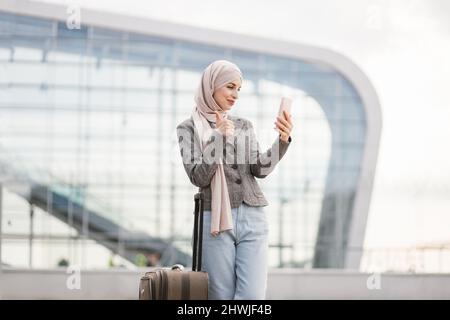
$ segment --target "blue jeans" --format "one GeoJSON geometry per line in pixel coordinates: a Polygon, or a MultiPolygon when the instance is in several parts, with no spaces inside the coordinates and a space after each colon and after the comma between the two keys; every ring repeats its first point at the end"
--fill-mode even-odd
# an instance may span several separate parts
{"type": "Polygon", "coordinates": [[[233,229],[222,232],[215,238],[210,234],[211,212],[207,210],[204,211],[203,244],[202,251],[202,270],[207,272],[209,277],[209,299],[213,300],[232,299],[245,299],[258,300],[265,299],[267,279],[268,225],[265,210],[261,207],[252,207],[242,203],[239,207],[232,209],[233,229]]]}

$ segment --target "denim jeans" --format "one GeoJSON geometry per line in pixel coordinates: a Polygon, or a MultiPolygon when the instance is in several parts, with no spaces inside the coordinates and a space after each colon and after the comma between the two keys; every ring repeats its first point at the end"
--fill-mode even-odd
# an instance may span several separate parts
{"type": "Polygon", "coordinates": [[[268,225],[265,210],[261,207],[252,207],[242,203],[239,207],[232,209],[233,229],[222,232],[215,238],[210,234],[211,212],[207,210],[204,211],[203,244],[202,249],[202,270],[207,272],[209,277],[209,300],[234,299],[239,300],[243,299],[260,300],[265,299],[267,279],[268,225]]]}

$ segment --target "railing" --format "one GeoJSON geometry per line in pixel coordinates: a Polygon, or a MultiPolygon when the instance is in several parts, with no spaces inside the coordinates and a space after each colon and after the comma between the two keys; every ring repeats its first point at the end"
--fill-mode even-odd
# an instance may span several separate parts
{"type": "MultiPolygon", "coordinates": [[[[16,153],[10,152],[0,145],[0,184],[3,187],[12,188],[12,191],[19,194],[30,202],[33,187],[45,187],[47,190],[47,200],[48,206],[47,210],[51,210],[54,204],[52,198],[54,194],[65,197],[67,200],[68,220],[70,225],[70,216],[71,208],[74,204],[80,207],[87,214],[85,218],[87,223],[90,219],[90,213],[94,213],[105,218],[119,227],[117,236],[118,242],[117,250],[121,256],[121,246],[125,242],[137,244],[141,241],[149,241],[148,234],[143,230],[135,227],[129,219],[125,219],[116,208],[114,208],[105,201],[93,196],[87,192],[84,186],[67,182],[45,170],[38,168],[28,161],[23,161],[16,153]]],[[[48,240],[53,238],[51,235],[41,235],[33,234],[32,229],[33,210],[31,206],[30,211],[30,234],[10,234],[0,233],[0,239],[14,240],[21,239],[28,239],[31,252],[32,240],[42,237],[48,240]]],[[[109,244],[109,248],[113,246],[108,232],[100,231],[89,231],[89,235],[104,244],[109,244]]],[[[162,253],[161,260],[171,259],[177,256],[174,247],[168,244],[162,253]]],[[[74,241],[83,239],[84,232],[72,239],[74,241]]],[[[31,267],[31,254],[30,252],[29,264],[31,267]]],[[[159,238],[159,241],[168,241],[165,239],[159,238]]],[[[110,231],[115,235],[116,229],[110,231]]],[[[63,240],[61,238],[52,240],[63,240]]]]}
{"type": "Polygon", "coordinates": [[[134,224],[121,215],[119,210],[111,205],[104,199],[102,199],[98,196],[94,196],[86,191],[86,187],[81,184],[76,184],[65,181],[59,177],[57,177],[48,171],[36,166],[31,165],[29,161],[25,161],[19,157],[16,153],[11,152],[4,147],[0,145],[0,182],[3,181],[7,183],[16,182],[24,182],[31,185],[36,184],[41,184],[46,186],[52,191],[68,198],[72,202],[92,211],[96,212],[104,216],[118,224],[136,230],[134,224]]]}
{"type": "Polygon", "coordinates": [[[400,247],[368,248],[364,249],[361,264],[360,270],[366,272],[396,272],[419,273],[450,273],[450,243],[439,244],[411,247],[400,247]]]}
{"type": "MultiPolygon", "coordinates": [[[[391,247],[386,246],[382,247],[351,247],[346,249],[347,253],[359,254],[361,257],[359,271],[369,273],[379,272],[380,273],[388,272],[409,273],[450,273],[450,242],[429,244],[413,246],[391,247]]],[[[296,243],[286,244],[281,246],[277,243],[271,243],[269,249],[273,252],[289,249],[293,250],[297,253],[303,253],[302,259],[289,259],[289,254],[285,255],[284,261],[269,261],[273,267],[289,268],[312,269],[313,263],[313,255],[318,246],[312,245],[305,245],[304,243],[294,242],[296,243]]],[[[330,249],[326,244],[323,249],[330,249]]],[[[336,248],[331,250],[337,250],[336,248]]]]}

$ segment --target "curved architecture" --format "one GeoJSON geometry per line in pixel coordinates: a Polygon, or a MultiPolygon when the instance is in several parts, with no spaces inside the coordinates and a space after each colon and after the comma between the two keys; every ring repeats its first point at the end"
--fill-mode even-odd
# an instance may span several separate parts
{"type": "MultiPolygon", "coordinates": [[[[1,81],[0,112],[9,125],[1,130],[0,143],[23,164],[27,172],[43,170],[84,192],[86,199],[101,199],[108,207],[103,216],[130,230],[141,231],[175,245],[181,251],[189,254],[194,190],[185,175],[176,148],[175,125],[188,116],[193,106],[193,96],[203,69],[214,59],[229,59],[241,67],[245,78],[240,99],[234,111],[254,122],[262,146],[268,146],[275,134],[263,128],[271,128],[281,96],[287,93],[293,96],[295,125],[292,147],[275,172],[261,183],[270,203],[267,209],[271,226],[271,246],[270,265],[275,267],[358,268],[361,256],[381,130],[381,114],[379,102],[373,87],[362,71],[346,57],[327,49],[140,18],[82,9],[80,30],[67,28],[67,7],[40,3],[5,0],[0,5],[0,66],[4,72],[1,81]]],[[[3,206],[3,218],[15,216],[3,206]]],[[[8,246],[7,237],[3,236],[2,247],[8,246]]],[[[56,182],[49,178],[48,185],[56,182]]]]}

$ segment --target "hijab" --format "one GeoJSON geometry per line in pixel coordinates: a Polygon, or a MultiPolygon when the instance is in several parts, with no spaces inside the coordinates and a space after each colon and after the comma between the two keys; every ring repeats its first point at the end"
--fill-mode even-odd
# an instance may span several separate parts
{"type": "MultiPolygon", "coordinates": [[[[195,98],[196,105],[192,113],[195,128],[199,136],[202,150],[204,149],[213,132],[210,123],[216,123],[216,111],[222,114],[223,118],[227,119],[227,114],[217,103],[213,97],[214,92],[229,83],[238,79],[242,80],[242,73],[236,65],[226,60],[217,60],[210,64],[204,71],[195,98]]],[[[211,235],[216,236],[223,231],[232,229],[233,225],[230,200],[222,160],[220,160],[211,181],[211,235]]]]}

